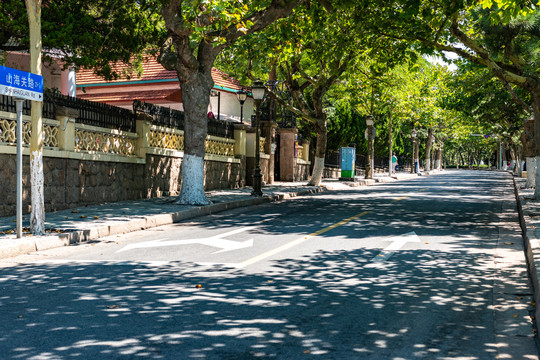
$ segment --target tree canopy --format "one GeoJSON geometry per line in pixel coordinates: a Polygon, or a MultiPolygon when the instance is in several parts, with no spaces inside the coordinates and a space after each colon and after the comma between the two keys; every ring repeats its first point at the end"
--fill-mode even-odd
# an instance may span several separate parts
{"type": "MultiPolygon", "coordinates": [[[[316,158],[324,158],[327,143],[331,150],[354,141],[361,150],[365,143],[363,136],[365,115],[374,114],[379,134],[375,152],[383,155],[388,147],[389,122],[392,117],[397,151],[408,152],[410,131],[416,127],[428,154],[433,140],[465,141],[467,132],[480,131],[506,138],[509,143],[518,143],[523,120],[533,114],[536,120],[536,143],[540,145],[540,18],[537,1],[493,0],[474,1],[394,0],[384,2],[368,0],[325,1],[293,0],[143,0],[123,2],[112,0],[44,0],[42,9],[43,47],[45,53],[62,58],[65,64],[91,68],[106,78],[130,74],[116,74],[113,65],[117,62],[127,63],[136,72],[145,52],[158,56],[161,65],[178,73],[186,114],[186,158],[204,158],[207,98],[212,87],[211,69],[216,63],[233,76],[243,80],[261,78],[284,86],[279,101],[318,136],[316,158]],[[421,58],[426,54],[436,54],[456,64],[460,70],[454,73],[421,58]],[[446,58],[447,51],[460,55],[456,61],[446,58]]],[[[0,50],[19,50],[29,48],[27,16],[19,1],[3,0],[0,18],[0,50]]],[[[182,202],[205,203],[201,167],[195,170],[197,181],[186,178],[190,196],[181,195],[182,202]]]]}

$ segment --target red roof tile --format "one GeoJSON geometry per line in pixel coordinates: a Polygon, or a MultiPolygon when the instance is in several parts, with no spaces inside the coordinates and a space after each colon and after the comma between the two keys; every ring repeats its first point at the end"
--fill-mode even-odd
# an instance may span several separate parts
{"type": "Polygon", "coordinates": [[[142,101],[153,100],[171,100],[167,98],[173,95],[176,95],[174,90],[168,89],[166,90],[152,90],[142,91],[138,90],[121,92],[107,93],[86,94],[84,93],[78,94],[77,97],[87,100],[99,102],[107,102],[132,101],[135,99],[142,101]]]}
{"type": "MultiPolygon", "coordinates": [[[[157,62],[156,58],[148,56],[142,65],[143,71],[142,76],[132,76],[130,80],[126,77],[117,80],[107,81],[102,78],[95,75],[92,70],[79,70],[77,73],[77,85],[95,85],[99,84],[138,81],[166,80],[177,81],[177,75],[175,71],[166,70],[162,65],[157,62]]],[[[215,85],[218,86],[234,90],[238,90],[242,88],[242,84],[238,80],[231,78],[226,74],[220,70],[213,68],[212,71],[212,75],[215,85]]],[[[127,66],[118,65],[113,67],[118,72],[122,72],[120,71],[127,66]]]]}

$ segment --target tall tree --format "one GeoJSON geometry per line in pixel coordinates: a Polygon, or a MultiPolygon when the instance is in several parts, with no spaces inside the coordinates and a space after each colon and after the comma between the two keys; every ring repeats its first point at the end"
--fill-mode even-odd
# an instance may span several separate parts
{"type": "MultiPolygon", "coordinates": [[[[32,235],[43,235],[45,231],[44,185],[43,162],[43,133],[42,110],[42,102],[32,101],[31,114],[31,133],[30,156],[31,194],[31,211],[30,222],[32,235]]],[[[31,65],[31,72],[38,75],[42,74],[41,52],[42,48],[41,27],[41,0],[25,0],[27,10],[29,27],[29,38],[31,65]]]]}
{"type": "Polygon", "coordinates": [[[327,142],[327,114],[325,110],[326,97],[329,90],[345,78],[346,73],[353,70],[355,64],[363,61],[391,67],[406,57],[407,46],[363,30],[363,24],[370,19],[364,16],[365,5],[363,1],[326,1],[322,2],[307,2],[305,6],[297,8],[291,16],[285,20],[275,24],[264,32],[250,38],[235,48],[226,58],[230,64],[246,66],[244,70],[260,75],[266,68],[267,75],[271,67],[276,67],[278,76],[285,85],[292,102],[273,94],[274,98],[295,115],[311,125],[316,134],[315,161],[309,185],[319,185],[322,178],[327,142]]]}
{"type": "Polygon", "coordinates": [[[208,204],[203,187],[203,163],[207,130],[207,113],[208,99],[214,83],[211,74],[211,70],[218,55],[226,48],[232,45],[239,39],[262,29],[278,19],[287,16],[301,0],[273,0],[269,2],[264,0],[241,1],[216,0],[211,2],[171,0],[163,1],[161,13],[166,25],[168,38],[162,47],[158,59],[165,68],[176,71],[182,88],[184,110],[186,115],[185,132],[185,148],[182,166],[182,188],[177,202],[184,204],[208,204]]]}

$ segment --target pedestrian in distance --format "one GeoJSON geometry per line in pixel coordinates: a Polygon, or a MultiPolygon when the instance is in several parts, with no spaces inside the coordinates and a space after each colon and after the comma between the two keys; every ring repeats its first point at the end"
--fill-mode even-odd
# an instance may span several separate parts
{"type": "Polygon", "coordinates": [[[397,158],[395,154],[396,153],[393,153],[392,158],[392,173],[395,173],[397,166],[397,158]]]}

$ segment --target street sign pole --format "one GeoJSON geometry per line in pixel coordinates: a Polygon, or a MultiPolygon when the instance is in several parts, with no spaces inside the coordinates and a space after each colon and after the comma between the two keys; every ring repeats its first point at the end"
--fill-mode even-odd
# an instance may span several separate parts
{"type": "Polygon", "coordinates": [[[22,118],[23,106],[24,100],[19,98],[15,98],[16,105],[17,119],[17,191],[16,228],[17,238],[22,238],[22,208],[23,204],[22,183],[23,153],[22,145],[23,141],[23,123],[22,118]]]}

